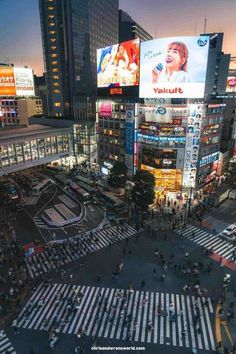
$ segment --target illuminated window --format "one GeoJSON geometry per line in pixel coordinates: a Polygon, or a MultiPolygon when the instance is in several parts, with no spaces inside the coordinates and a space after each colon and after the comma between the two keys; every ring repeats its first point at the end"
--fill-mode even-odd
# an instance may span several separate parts
{"type": "Polygon", "coordinates": [[[56,107],[60,107],[61,105],[61,103],[59,102],[54,102],[54,106],[56,107]]]}
{"type": "Polygon", "coordinates": [[[56,15],[48,15],[48,18],[53,19],[55,16],[56,15]]]}
{"type": "Polygon", "coordinates": [[[53,67],[52,72],[56,73],[54,72],[59,72],[59,69],[58,68],[54,68],[53,67]]]}
{"type": "Polygon", "coordinates": [[[51,21],[53,22],[49,22],[49,26],[52,27],[56,26],[55,25],[55,22],[51,21]]]}
{"type": "Polygon", "coordinates": [[[51,30],[50,29],[49,34],[53,34],[52,35],[56,33],[56,31],[55,30],[51,30]]]}
{"type": "Polygon", "coordinates": [[[56,80],[60,79],[59,78],[59,76],[57,75],[53,75],[52,78],[56,80]]]}
{"type": "Polygon", "coordinates": [[[52,59],[53,58],[56,58],[58,56],[56,55],[58,54],[55,53],[51,54],[52,59]]]}
{"type": "Polygon", "coordinates": [[[55,42],[57,40],[55,38],[51,38],[50,41],[51,42],[55,42]]]}
{"type": "Polygon", "coordinates": [[[59,83],[57,82],[53,82],[53,86],[55,87],[59,87],[59,83]]]}
{"type": "Polygon", "coordinates": [[[58,94],[60,93],[60,90],[56,89],[55,90],[54,88],[53,93],[58,94]]]}
{"type": "Polygon", "coordinates": [[[56,50],[57,47],[55,46],[51,46],[50,49],[52,50],[56,50]]]}
{"type": "Polygon", "coordinates": [[[58,65],[58,61],[53,61],[52,60],[51,65],[55,66],[53,65],[58,65]]]}
{"type": "Polygon", "coordinates": [[[54,10],[54,7],[52,6],[48,6],[47,10],[48,9],[50,11],[54,10]]]}

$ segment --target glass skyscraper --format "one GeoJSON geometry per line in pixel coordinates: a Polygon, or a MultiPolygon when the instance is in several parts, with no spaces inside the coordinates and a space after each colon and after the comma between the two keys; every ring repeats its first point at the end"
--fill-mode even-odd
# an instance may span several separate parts
{"type": "Polygon", "coordinates": [[[118,42],[118,26],[119,0],[39,0],[41,27],[46,75],[46,83],[48,87],[49,95],[49,116],[64,117],[82,116],[78,112],[74,112],[74,108],[79,109],[85,107],[82,103],[96,95],[96,49],[118,42]]]}

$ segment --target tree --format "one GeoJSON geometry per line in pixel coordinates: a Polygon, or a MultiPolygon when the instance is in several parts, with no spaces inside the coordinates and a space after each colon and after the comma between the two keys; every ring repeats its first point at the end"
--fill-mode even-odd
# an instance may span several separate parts
{"type": "Polygon", "coordinates": [[[134,181],[135,185],[132,191],[132,199],[137,207],[138,207],[142,210],[145,211],[147,210],[149,205],[153,203],[154,197],[154,192],[155,180],[154,175],[147,171],[137,171],[134,177],[134,181]]]}
{"type": "Polygon", "coordinates": [[[108,183],[111,187],[116,188],[124,188],[127,178],[127,169],[126,165],[122,162],[118,161],[116,161],[113,166],[110,172],[109,178],[108,179],[108,183]]]}

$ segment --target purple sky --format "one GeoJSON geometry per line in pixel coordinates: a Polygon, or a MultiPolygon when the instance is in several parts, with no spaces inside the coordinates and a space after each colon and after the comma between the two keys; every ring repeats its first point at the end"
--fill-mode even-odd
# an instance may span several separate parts
{"type": "MultiPolygon", "coordinates": [[[[192,35],[202,33],[204,26],[204,19],[207,15],[207,24],[206,28],[207,32],[214,32],[221,31],[225,33],[224,42],[224,52],[236,56],[236,33],[235,26],[236,0],[120,0],[120,8],[126,11],[145,29],[154,36],[160,37],[182,35],[192,35]]],[[[1,37],[0,42],[0,62],[5,62],[9,59],[10,63],[14,63],[20,65],[27,65],[35,69],[37,74],[42,73],[43,67],[41,38],[39,18],[38,0],[0,0],[0,11],[1,15],[0,28],[1,37]]],[[[231,67],[236,68],[236,63],[231,63],[231,67]]]]}

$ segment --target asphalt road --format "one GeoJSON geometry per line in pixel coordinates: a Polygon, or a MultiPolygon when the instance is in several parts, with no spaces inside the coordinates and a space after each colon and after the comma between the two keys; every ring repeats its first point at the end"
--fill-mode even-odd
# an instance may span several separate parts
{"type": "MultiPolygon", "coordinates": [[[[222,293],[222,281],[225,273],[230,272],[209,259],[194,242],[185,239],[173,232],[168,232],[166,240],[163,233],[159,233],[155,239],[143,232],[138,238],[134,237],[126,241],[119,242],[110,247],[104,248],[97,253],[85,256],[83,268],[79,269],[77,262],[69,264],[66,268],[66,274],[63,280],[57,277],[52,281],[58,284],[63,283],[66,290],[69,284],[83,286],[87,289],[94,288],[104,288],[107,292],[111,289],[127,289],[131,283],[135,292],[140,293],[142,280],[146,281],[143,290],[151,302],[151,294],[159,293],[170,300],[174,293],[175,299],[179,296],[187,297],[182,290],[187,281],[191,286],[196,282],[194,278],[175,271],[173,264],[185,266],[184,253],[188,252],[190,260],[197,262],[201,261],[204,265],[210,264],[212,270],[209,276],[205,271],[200,276],[200,286],[207,289],[207,297],[211,298],[213,310],[215,310],[215,300],[219,298],[222,293]],[[163,254],[164,258],[172,262],[166,270],[166,278],[164,282],[159,279],[163,271],[160,259],[153,252],[158,248],[159,252],[163,254]],[[118,279],[112,278],[112,274],[121,260],[124,264],[118,279]],[[153,269],[156,269],[157,278],[153,278],[153,269]],[[101,282],[97,283],[97,275],[101,275],[101,282]]],[[[13,334],[11,327],[6,328],[7,336],[18,354],[28,354],[32,348],[36,354],[52,353],[48,346],[48,333],[35,328],[30,323],[25,325],[31,327],[27,329],[20,328],[20,335],[13,334]]],[[[173,332],[168,333],[168,320],[159,323],[160,329],[163,328],[164,334],[163,344],[160,344],[161,336],[156,344],[152,339],[149,343],[147,339],[146,329],[142,327],[144,342],[141,338],[133,343],[137,346],[145,347],[145,351],[133,351],[154,354],[158,353],[169,354],[190,354],[192,345],[180,347],[178,340],[176,345],[173,345],[173,332]]],[[[59,339],[54,352],[67,354],[74,353],[75,344],[82,341],[73,333],[59,334],[59,339]]],[[[129,346],[134,344],[122,338],[106,338],[102,336],[97,339],[100,346],[129,346]]],[[[203,349],[196,352],[200,354],[215,352],[211,349],[208,324],[204,322],[203,332],[201,336],[203,344],[203,349]],[[206,332],[208,347],[205,342],[204,333],[206,332]]],[[[82,316],[87,316],[89,308],[89,300],[92,296],[88,295],[85,299],[87,306],[81,305],[82,316]]],[[[134,317],[140,314],[145,319],[145,309],[133,306],[134,317]]],[[[91,346],[91,335],[85,341],[85,353],[92,353],[91,346]]],[[[210,326],[214,335],[214,313],[209,313],[207,308],[210,326]]],[[[50,294],[45,302],[52,300],[52,305],[45,305],[52,309],[54,301],[50,294]]],[[[41,314],[33,316],[35,322],[40,321],[41,314]]],[[[95,317],[91,311],[88,321],[95,317]]],[[[53,310],[50,316],[54,316],[57,311],[53,310]]],[[[125,353],[125,350],[117,351],[110,352],[125,353]]],[[[189,329],[189,316],[186,321],[189,329]]],[[[187,335],[191,337],[190,328],[187,335]]],[[[181,336],[178,332],[177,339],[181,336]]],[[[186,297],[186,307],[188,302],[186,297]]]]}

